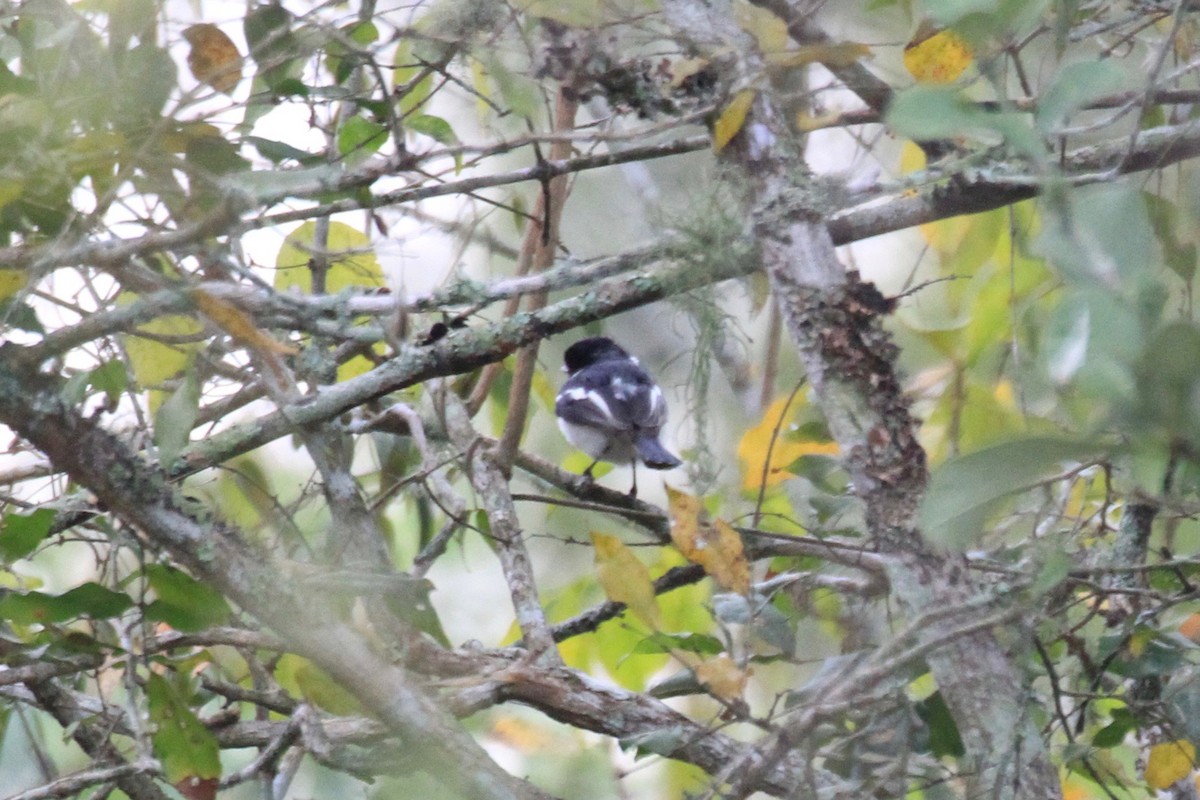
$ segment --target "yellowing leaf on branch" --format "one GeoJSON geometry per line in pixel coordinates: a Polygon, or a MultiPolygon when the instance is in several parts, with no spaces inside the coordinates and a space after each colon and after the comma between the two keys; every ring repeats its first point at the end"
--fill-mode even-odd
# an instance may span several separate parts
{"type": "Polygon", "coordinates": [[[713,151],[719,154],[741,129],[756,96],[756,89],[744,89],[735,94],[723,110],[713,125],[713,151]]]}
{"type": "MultiPolygon", "coordinates": [[[[375,254],[373,244],[366,234],[350,225],[337,221],[329,221],[327,234],[322,243],[317,241],[318,223],[310,221],[300,225],[287,236],[276,257],[276,271],[274,285],[277,290],[297,289],[306,294],[313,293],[313,268],[322,262],[325,268],[325,293],[336,294],[350,287],[380,288],[386,285],[382,268],[375,254]]],[[[337,377],[340,382],[368,372],[374,365],[369,358],[359,355],[338,366],[337,377]]],[[[376,345],[376,351],[383,349],[382,345],[376,345]]]]}
{"type": "Polygon", "coordinates": [[[226,94],[232,93],[242,78],[242,56],[231,39],[215,25],[208,23],[200,23],[188,27],[182,34],[191,47],[187,59],[188,66],[196,80],[226,94]]]}
{"type": "Polygon", "coordinates": [[[310,221],[300,225],[287,236],[276,257],[275,288],[281,291],[294,287],[307,294],[313,292],[312,273],[313,261],[323,258],[327,270],[325,278],[325,291],[332,295],[350,287],[381,287],[385,285],[383,272],[368,236],[350,225],[337,221],[330,221],[324,242],[317,243],[317,222],[310,221]]]}
{"type": "Polygon", "coordinates": [[[1150,748],[1144,775],[1147,784],[1153,789],[1164,791],[1190,774],[1195,766],[1195,747],[1191,742],[1184,740],[1177,740],[1157,744],[1150,748]]]}
{"type": "Polygon", "coordinates": [[[939,30],[934,23],[927,21],[921,24],[911,40],[904,48],[903,59],[906,68],[920,84],[946,84],[954,82],[973,61],[974,55],[970,47],[959,35],[948,29],[939,30]]]}
{"type": "Polygon", "coordinates": [[[666,486],[672,539],[678,536],[684,538],[694,538],[700,525],[701,505],[700,498],[669,486],[666,486]]]}
{"type": "Polygon", "coordinates": [[[625,604],[631,612],[654,630],[661,629],[661,620],[653,584],[647,567],[617,538],[610,535],[592,532],[591,536],[594,551],[598,580],[606,595],[611,601],[625,604]]]}
{"type": "MultiPolygon", "coordinates": [[[[121,336],[124,348],[129,360],[132,374],[140,388],[154,387],[185,372],[188,364],[199,345],[204,327],[196,317],[179,314],[173,314],[156,318],[138,327],[135,332],[121,336]]],[[[133,293],[122,293],[117,300],[117,306],[129,305],[138,298],[133,293]]]]}
{"type": "Polygon", "coordinates": [[[786,419],[784,415],[788,410],[786,397],[780,397],[765,411],[759,423],[743,435],[738,447],[738,457],[741,464],[743,477],[742,486],[745,491],[756,491],[764,482],[769,488],[793,476],[786,469],[803,455],[837,455],[839,451],[838,445],[831,441],[804,441],[789,436],[789,431],[799,400],[795,401],[786,419]]]}
{"type": "Polygon", "coordinates": [[[760,51],[765,55],[779,53],[787,48],[790,40],[785,21],[770,10],[745,0],[735,0],[733,7],[734,18],[740,28],[754,37],[760,51]]]}
{"type": "Polygon", "coordinates": [[[676,548],[690,561],[699,565],[725,589],[744,595],[749,594],[750,584],[749,569],[740,535],[727,523],[718,519],[712,524],[701,524],[699,518],[700,499],[669,487],[667,487],[672,520],[671,535],[676,548]]]}
{"type": "Polygon", "coordinates": [[[22,289],[26,285],[27,279],[27,273],[21,269],[4,268],[0,270],[0,300],[6,299],[12,296],[22,289]]]}
{"type": "Polygon", "coordinates": [[[728,654],[723,653],[693,666],[697,680],[703,685],[716,697],[729,702],[741,700],[749,676],[738,667],[728,654]]]}

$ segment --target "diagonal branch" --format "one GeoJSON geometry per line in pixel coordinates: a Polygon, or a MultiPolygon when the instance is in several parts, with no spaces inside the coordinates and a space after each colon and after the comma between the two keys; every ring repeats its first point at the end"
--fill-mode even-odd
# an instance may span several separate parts
{"type": "Polygon", "coordinates": [[[431,773],[475,797],[508,800],[544,797],[540,791],[501,770],[463,729],[415,685],[405,671],[385,661],[317,596],[294,594],[286,571],[263,552],[251,547],[237,529],[188,510],[193,506],[160,475],[128,449],[126,445],[69,406],[62,397],[62,381],[43,375],[32,377],[11,360],[12,349],[0,348],[0,420],[44,453],[57,466],[95,494],[100,502],[141,534],[152,549],[168,551],[174,559],[286,638],[296,651],[317,663],[408,744],[415,756],[425,760],[431,773]]]}

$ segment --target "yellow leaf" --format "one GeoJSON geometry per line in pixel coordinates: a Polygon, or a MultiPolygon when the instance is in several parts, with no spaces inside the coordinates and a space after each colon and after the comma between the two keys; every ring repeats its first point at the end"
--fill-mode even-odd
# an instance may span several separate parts
{"type": "Polygon", "coordinates": [[[1062,800],[1089,800],[1090,796],[1082,781],[1077,777],[1073,775],[1069,775],[1061,780],[1062,800]]]}
{"type": "MultiPolygon", "coordinates": [[[[335,294],[349,287],[383,287],[385,283],[382,269],[374,253],[373,246],[366,234],[343,222],[331,221],[323,252],[328,268],[325,281],[325,292],[335,294]]],[[[281,291],[294,287],[307,294],[312,293],[312,274],[310,263],[316,255],[316,237],[317,223],[309,221],[300,225],[287,236],[277,255],[276,264],[275,288],[281,291]]]]}
{"type": "Polygon", "coordinates": [[[544,727],[527,718],[511,715],[497,718],[489,732],[491,737],[522,753],[544,753],[554,745],[554,739],[544,727]]]}
{"type": "Polygon", "coordinates": [[[1163,791],[1189,775],[1195,766],[1195,748],[1190,741],[1183,740],[1159,743],[1151,747],[1145,770],[1144,777],[1148,785],[1157,790],[1163,791]]]}
{"type": "MultiPolygon", "coordinates": [[[[374,253],[373,245],[366,234],[343,222],[331,221],[323,250],[327,266],[325,289],[328,294],[335,294],[351,287],[381,288],[386,285],[382,268],[374,253]]],[[[316,222],[305,222],[287,236],[276,257],[275,288],[281,291],[295,288],[307,294],[312,294],[312,271],[310,266],[316,253],[316,222]]],[[[337,376],[340,382],[365,373],[375,366],[369,358],[356,356],[338,367],[337,376]]],[[[378,343],[374,349],[382,355],[387,349],[378,343]]]]}
{"type": "Polygon", "coordinates": [[[694,539],[700,524],[701,502],[699,498],[666,485],[672,539],[677,536],[687,539],[694,539]]]}
{"type": "Polygon", "coordinates": [[[713,125],[713,148],[715,153],[720,153],[724,148],[741,129],[756,96],[756,91],[752,89],[745,89],[740,91],[732,98],[713,125]]]}
{"type": "Polygon", "coordinates": [[[793,417],[783,420],[787,399],[782,397],[772,403],[759,423],[744,434],[738,446],[738,458],[742,465],[743,489],[747,491],[756,491],[763,482],[769,487],[792,477],[785,469],[803,455],[838,455],[839,449],[835,442],[802,441],[787,436],[788,428],[799,404],[799,398],[792,406],[793,417]]]}
{"type": "Polygon", "coordinates": [[[814,115],[802,110],[796,113],[795,118],[795,125],[797,130],[806,133],[834,126],[841,120],[841,114],[835,111],[814,115]]]}
{"type": "Polygon", "coordinates": [[[746,0],[735,0],[733,9],[735,21],[745,31],[755,38],[761,53],[768,55],[779,53],[786,49],[789,43],[789,37],[786,22],[781,18],[769,10],[746,0]]]}
{"type": "Polygon", "coordinates": [[[320,668],[306,659],[301,659],[295,668],[294,679],[302,695],[305,699],[321,709],[337,715],[361,714],[363,710],[362,706],[352,694],[320,668]]]}
{"type": "MultiPolygon", "coordinates": [[[[141,389],[154,387],[185,372],[194,352],[198,349],[204,326],[195,317],[176,314],[159,317],[138,327],[134,333],[122,335],[122,341],[135,380],[141,389]]],[[[129,305],[137,299],[136,294],[122,293],[117,300],[118,306],[129,305]]]]}
{"type": "Polygon", "coordinates": [[[22,289],[26,285],[27,279],[27,274],[24,270],[4,268],[0,270],[0,300],[6,299],[12,296],[22,289]]]}
{"type": "Polygon", "coordinates": [[[274,354],[293,355],[299,353],[296,348],[280,342],[270,335],[257,327],[254,323],[241,309],[230,303],[201,290],[197,289],[191,292],[192,299],[202,313],[237,341],[250,349],[274,354]]]}
{"type": "Polygon", "coordinates": [[[612,9],[605,3],[598,3],[593,0],[575,0],[569,3],[562,0],[518,0],[513,4],[517,9],[533,16],[554,20],[568,26],[577,28],[586,27],[596,27],[611,21],[612,9]]]}
{"type": "Polygon", "coordinates": [[[726,654],[722,653],[695,666],[694,670],[698,681],[703,685],[716,697],[731,702],[741,699],[747,682],[747,674],[737,667],[733,660],[726,654]]]}
{"type": "Polygon", "coordinates": [[[824,44],[804,45],[786,51],[768,56],[767,60],[772,66],[783,67],[796,67],[816,63],[820,63],[829,67],[848,66],[872,55],[870,48],[864,44],[852,42],[832,42],[824,44]]]}
{"type": "Polygon", "coordinates": [[[241,61],[242,57],[233,41],[215,25],[208,23],[201,23],[190,26],[182,32],[191,48],[186,61],[196,80],[224,93],[231,94],[242,78],[241,61]]]}
{"type": "Polygon", "coordinates": [[[926,22],[921,25],[911,41],[904,47],[903,60],[906,68],[920,84],[945,84],[954,82],[973,61],[973,53],[969,45],[959,36],[950,30],[938,30],[932,23],[926,22]]]}
{"type": "Polygon", "coordinates": [[[662,628],[654,587],[647,568],[617,537],[591,532],[599,583],[611,601],[625,604],[633,614],[655,630],[662,628]]]}
{"type": "Polygon", "coordinates": [[[18,199],[23,195],[26,186],[25,182],[11,178],[0,178],[0,209],[18,199]]]}
{"type": "Polygon", "coordinates": [[[676,61],[671,64],[671,78],[670,85],[674,88],[679,88],[689,78],[695,75],[708,67],[710,63],[709,60],[701,58],[683,58],[676,61]]]}
{"type": "Polygon", "coordinates": [[[672,516],[671,535],[676,548],[690,561],[699,565],[725,589],[744,595],[748,595],[750,587],[749,568],[740,536],[728,523],[718,519],[711,525],[700,525],[698,519],[699,499],[668,487],[672,516]],[[674,513],[678,507],[680,514],[674,513]]]}

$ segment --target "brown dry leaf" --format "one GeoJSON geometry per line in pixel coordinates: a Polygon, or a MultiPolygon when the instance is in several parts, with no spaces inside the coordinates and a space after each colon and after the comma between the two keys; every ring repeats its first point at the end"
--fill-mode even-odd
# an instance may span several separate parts
{"type": "Polygon", "coordinates": [[[954,82],[973,61],[973,53],[969,45],[959,36],[950,30],[939,30],[930,20],[921,24],[910,42],[904,47],[903,60],[906,68],[920,84],[945,84],[954,82]]]}
{"type": "Polygon", "coordinates": [[[748,677],[727,654],[722,653],[695,666],[694,670],[698,681],[703,685],[716,697],[729,702],[734,702],[741,699],[746,686],[748,677]]]}
{"type": "Polygon", "coordinates": [[[1182,622],[1178,628],[1179,633],[1194,642],[1200,642],[1200,613],[1193,613],[1182,622]]]}
{"type": "Polygon", "coordinates": [[[219,783],[218,778],[211,778],[203,779],[196,776],[190,776],[179,781],[174,785],[180,794],[188,800],[215,800],[219,783]]]}
{"type": "Polygon", "coordinates": [[[740,91],[730,100],[713,125],[713,151],[719,154],[741,129],[756,96],[756,89],[745,89],[740,91]]]}
{"type": "Polygon", "coordinates": [[[1195,766],[1195,747],[1188,740],[1177,740],[1160,743],[1151,747],[1145,768],[1144,777],[1149,786],[1159,791],[1164,791],[1190,774],[1195,766]]]}
{"type": "Polygon", "coordinates": [[[700,523],[701,505],[700,498],[666,485],[672,539],[678,537],[686,539],[695,538],[700,523]]]}
{"type": "Polygon", "coordinates": [[[249,317],[236,306],[199,289],[191,290],[191,296],[198,309],[214,323],[240,343],[248,348],[259,352],[280,355],[294,355],[298,353],[298,349],[277,340],[269,334],[259,329],[249,317]]]}
{"type": "Polygon", "coordinates": [[[661,630],[661,621],[654,588],[648,569],[619,539],[614,536],[592,532],[591,537],[594,549],[598,580],[606,595],[611,601],[625,604],[633,614],[655,630],[661,630]]]}
{"type": "Polygon", "coordinates": [[[188,27],[182,34],[191,46],[187,59],[188,66],[196,80],[226,94],[231,94],[241,80],[242,74],[242,56],[231,39],[215,25],[208,23],[200,23],[188,27]]]}

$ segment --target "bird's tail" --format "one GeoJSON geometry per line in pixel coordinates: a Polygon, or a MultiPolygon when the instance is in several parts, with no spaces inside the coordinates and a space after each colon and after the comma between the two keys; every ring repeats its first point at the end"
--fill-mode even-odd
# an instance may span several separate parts
{"type": "Polygon", "coordinates": [[[635,449],[640,460],[647,466],[653,469],[662,470],[671,469],[680,465],[682,461],[666,449],[656,436],[643,436],[635,440],[635,449]]]}

